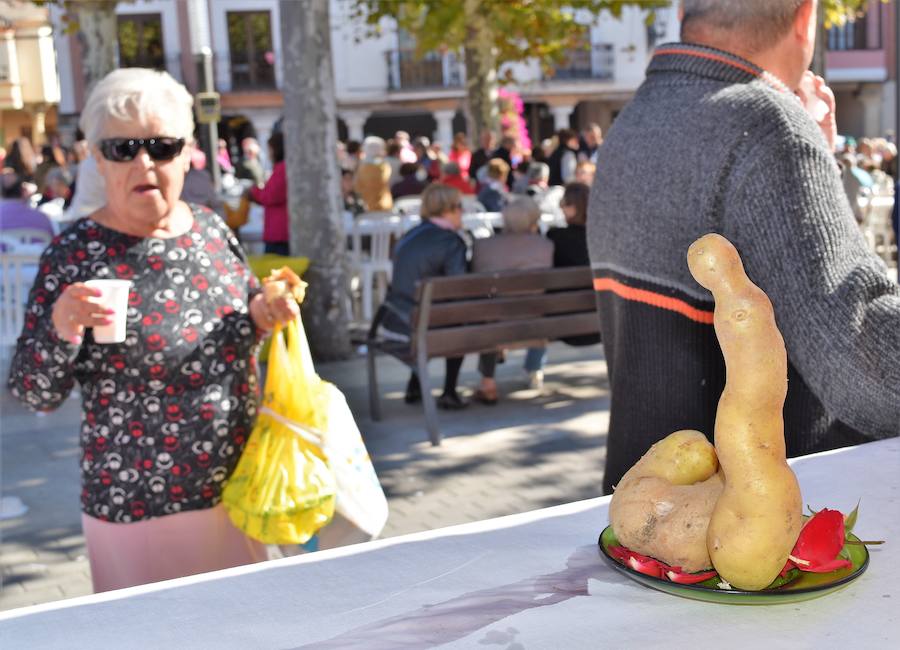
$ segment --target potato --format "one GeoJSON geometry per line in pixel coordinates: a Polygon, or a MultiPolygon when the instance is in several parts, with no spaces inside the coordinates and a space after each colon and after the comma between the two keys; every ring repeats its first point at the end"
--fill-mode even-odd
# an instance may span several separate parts
{"type": "Polygon", "coordinates": [[[650,556],[688,572],[695,572],[710,568],[711,563],[707,545],[707,527],[714,507],[723,489],[722,477],[716,472],[718,465],[714,449],[703,434],[697,431],[685,430],[673,433],[653,446],[624,476],[616,487],[610,506],[610,522],[618,540],[629,549],[650,556]]]}
{"type": "Polygon", "coordinates": [[[726,385],[719,402],[715,425],[715,449],[726,482],[714,510],[706,533],[710,557],[718,574],[736,588],[759,591],[769,585],[781,571],[798,537],[802,524],[802,500],[796,477],[786,462],[782,411],[787,389],[787,363],[784,342],[776,325],[772,305],[765,293],[748,279],[737,251],[729,241],[717,234],[708,234],[692,244],[688,252],[688,264],[693,277],[713,294],[715,301],[714,326],[726,364],[726,385]]]}

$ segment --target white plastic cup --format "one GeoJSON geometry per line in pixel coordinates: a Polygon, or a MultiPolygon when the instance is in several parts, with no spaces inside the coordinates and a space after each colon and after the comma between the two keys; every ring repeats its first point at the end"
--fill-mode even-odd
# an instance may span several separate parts
{"type": "Polygon", "coordinates": [[[87,286],[101,291],[100,304],[107,309],[111,309],[115,312],[109,316],[113,321],[110,325],[97,326],[93,328],[93,338],[96,343],[108,344],[124,342],[126,336],[127,314],[129,293],[132,285],[131,280],[109,279],[95,279],[84,282],[87,286]]]}

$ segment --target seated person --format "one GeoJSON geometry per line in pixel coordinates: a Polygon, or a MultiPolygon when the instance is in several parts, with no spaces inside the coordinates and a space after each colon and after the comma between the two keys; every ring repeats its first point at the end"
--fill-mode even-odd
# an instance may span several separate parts
{"type": "MultiPolygon", "coordinates": [[[[422,222],[403,236],[394,248],[392,280],[383,308],[382,326],[392,338],[402,337],[408,339],[411,333],[410,317],[415,303],[416,283],[428,277],[460,275],[467,272],[466,244],[457,233],[462,225],[462,211],[461,196],[458,190],[439,183],[428,185],[422,194],[421,211],[422,222]]],[[[468,405],[458,394],[456,388],[463,357],[446,358],[446,369],[443,393],[437,401],[438,408],[454,410],[464,408],[468,405]]],[[[407,386],[405,399],[408,404],[421,401],[421,389],[418,375],[413,371],[407,386]]]]}
{"type": "Polygon", "coordinates": [[[420,195],[427,185],[417,177],[420,167],[417,163],[403,163],[400,168],[400,180],[391,187],[391,194],[394,199],[406,196],[416,196],[420,195]]]}
{"type": "Polygon", "coordinates": [[[341,174],[341,187],[344,210],[350,212],[354,217],[365,212],[365,207],[357,194],[353,189],[354,173],[351,169],[342,169],[341,174]]]}
{"type": "Polygon", "coordinates": [[[463,177],[459,164],[455,162],[451,161],[443,165],[442,170],[442,176],[440,182],[444,184],[459,190],[462,194],[471,195],[475,194],[474,186],[469,178],[463,177]]]}
{"type": "MultiPolygon", "coordinates": [[[[547,238],[554,243],[554,252],[553,267],[589,266],[590,263],[586,241],[586,219],[590,187],[582,183],[574,182],[566,185],[560,204],[566,219],[567,226],[563,228],[551,228],[547,233],[547,238]]],[[[575,346],[593,345],[600,341],[599,335],[592,334],[563,338],[564,343],[575,346]]]]}
{"type": "Polygon", "coordinates": [[[527,177],[528,183],[524,193],[539,203],[547,192],[549,188],[550,167],[545,163],[541,162],[532,162],[529,166],[527,172],[527,177]]]}
{"type": "MultiPolygon", "coordinates": [[[[473,249],[472,272],[550,268],[553,261],[553,244],[538,233],[538,225],[541,214],[539,207],[530,197],[517,197],[503,208],[503,233],[488,238],[476,240],[473,249]]],[[[497,404],[498,392],[494,376],[498,353],[490,352],[479,355],[479,370],[482,376],[481,383],[474,396],[476,400],[489,405],[497,404]]],[[[525,359],[525,368],[533,388],[541,388],[543,381],[543,368],[546,355],[546,347],[528,349],[525,359]]]]}
{"type": "Polygon", "coordinates": [[[590,264],[586,241],[586,230],[585,226],[590,187],[582,183],[574,182],[565,186],[565,190],[560,203],[567,224],[566,228],[551,228],[547,233],[547,238],[554,243],[554,252],[553,267],[559,267],[582,266],[590,264]]]}
{"type": "Polygon", "coordinates": [[[486,165],[486,174],[484,185],[477,195],[478,200],[488,212],[500,212],[508,199],[507,178],[510,171],[509,165],[500,158],[492,158],[486,165]]]}

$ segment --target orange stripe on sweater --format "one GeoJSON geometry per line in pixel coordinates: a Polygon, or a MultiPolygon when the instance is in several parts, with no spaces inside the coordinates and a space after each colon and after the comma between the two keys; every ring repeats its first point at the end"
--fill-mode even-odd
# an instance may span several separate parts
{"type": "Polygon", "coordinates": [[[712,53],[699,52],[691,50],[686,50],[674,48],[668,48],[655,51],[654,55],[679,54],[712,60],[730,65],[746,72],[756,77],[760,76],[759,72],[751,68],[740,63],[719,55],[712,53]]]}
{"type": "Polygon", "coordinates": [[[595,291],[610,291],[624,299],[648,304],[652,306],[674,311],[694,321],[705,324],[714,324],[714,312],[698,309],[679,299],[666,296],[647,290],[634,288],[609,278],[595,278],[593,284],[595,291]]]}

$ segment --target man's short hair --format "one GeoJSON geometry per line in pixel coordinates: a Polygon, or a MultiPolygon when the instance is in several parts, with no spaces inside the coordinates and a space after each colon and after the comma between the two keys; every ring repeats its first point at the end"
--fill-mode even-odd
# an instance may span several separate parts
{"type": "Polygon", "coordinates": [[[691,43],[694,29],[705,27],[735,35],[743,47],[753,52],[765,50],[780,40],[789,31],[798,10],[807,0],[682,0],[683,16],[681,27],[681,39],[691,43]]]}
{"type": "Polygon", "coordinates": [[[540,162],[531,162],[527,170],[527,177],[529,182],[532,183],[542,181],[549,181],[550,169],[546,163],[540,162]]]}
{"type": "Polygon", "coordinates": [[[418,172],[419,166],[417,163],[403,163],[399,169],[399,173],[401,177],[414,176],[418,172]]]}
{"type": "Polygon", "coordinates": [[[461,172],[458,162],[450,161],[445,163],[442,170],[443,174],[450,176],[459,175],[461,172]]]}
{"type": "Polygon", "coordinates": [[[577,138],[579,136],[575,130],[567,128],[562,128],[558,133],[558,139],[560,144],[564,145],[573,139],[577,138]]]}

